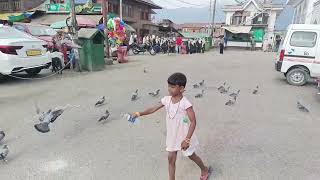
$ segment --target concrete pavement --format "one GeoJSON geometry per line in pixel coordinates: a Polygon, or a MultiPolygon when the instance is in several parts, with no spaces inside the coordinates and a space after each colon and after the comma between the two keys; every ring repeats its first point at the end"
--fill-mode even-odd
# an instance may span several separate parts
{"type": "MultiPolygon", "coordinates": [[[[184,72],[189,79],[186,94],[193,103],[198,120],[197,133],[201,146],[198,152],[204,160],[214,168],[214,179],[233,180],[250,179],[318,179],[320,175],[320,144],[318,139],[320,135],[319,108],[320,100],[313,85],[298,87],[288,85],[283,76],[274,70],[274,62],[275,54],[271,53],[240,51],[228,51],[222,56],[215,51],[204,54],[184,55],[130,56],[130,63],[108,66],[105,71],[90,73],[66,73],[45,80],[33,81],[11,80],[0,83],[0,128],[6,132],[5,143],[9,145],[10,151],[7,164],[0,162],[0,179],[17,180],[23,179],[42,180],[99,180],[103,179],[112,180],[167,180],[167,165],[165,147],[165,114],[163,110],[153,115],[141,118],[138,124],[131,126],[120,117],[120,113],[137,111],[158,102],[159,98],[149,97],[148,92],[161,88],[161,96],[167,95],[166,82],[169,75],[176,71],[184,72]],[[50,134],[41,134],[35,131],[33,126],[36,122],[34,105],[36,101],[44,112],[53,106],[78,105],[82,107],[69,109],[53,124],[50,134]],[[219,93],[216,88],[226,81],[230,85],[232,91],[241,90],[237,104],[233,107],[228,107],[223,104],[230,98],[219,93]],[[205,96],[201,99],[193,98],[201,89],[193,89],[191,85],[202,80],[206,81],[205,96]],[[103,124],[96,122],[106,109],[110,109],[111,119],[103,124]],[[295,106],[298,99],[311,110],[309,114],[299,112],[295,106]],[[94,109],[94,103],[104,94],[107,98],[107,105],[94,109]],[[139,87],[141,98],[136,102],[130,102],[131,93],[139,87]],[[261,86],[258,95],[252,95],[252,91],[257,85],[261,86]],[[144,66],[149,70],[147,74],[143,73],[144,66]]],[[[200,172],[190,160],[179,155],[177,166],[177,180],[192,180],[199,179],[200,172]]]]}

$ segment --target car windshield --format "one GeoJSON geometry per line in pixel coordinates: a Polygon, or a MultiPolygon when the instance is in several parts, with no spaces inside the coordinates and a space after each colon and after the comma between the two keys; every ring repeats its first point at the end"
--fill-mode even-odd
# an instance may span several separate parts
{"type": "Polygon", "coordinates": [[[1,28],[0,29],[0,39],[9,39],[26,38],[30,38],[30,36],[25,33],[10,27],[3,27],[1,28]]]}
{"type": "Polygon", "coordinates": [[[29,27],[30,34],[32,34],[34,36],[52,36],[56,35],[57,32],[53,29],[49,27],[37,26],[29,26],[28,29],[29,27]]]}

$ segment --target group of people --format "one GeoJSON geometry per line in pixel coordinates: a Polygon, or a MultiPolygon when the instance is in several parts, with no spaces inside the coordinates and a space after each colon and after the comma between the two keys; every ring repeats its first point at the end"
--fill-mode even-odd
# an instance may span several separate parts
{"type": "Polygon", "coordinates": [[[129,41],[129,46],[135,43],[149,45],[153,47],[157,53],[161,52],[166,53],[190,54],[200,53],[204,53],[205,51],[205,45],[206,41],[203,39],[193,39],[183,40],[182,36],[172,37],[162,37],[154,35],[147,35],[143,37],[139,40],[136,34],[131,34],[129,41]]]}

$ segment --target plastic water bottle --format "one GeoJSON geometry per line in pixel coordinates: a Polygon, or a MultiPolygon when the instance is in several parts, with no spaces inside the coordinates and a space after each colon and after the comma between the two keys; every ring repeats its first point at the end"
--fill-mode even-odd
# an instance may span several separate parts
{"type": "Polygon", "coordinates": [[[133,124],[135,124],[139,122],[139,119],[136,117],[135,117],[132,115],[128,113],[126,113],[125,115],[124,113],[124,118],[129,122],[133,124]]]}

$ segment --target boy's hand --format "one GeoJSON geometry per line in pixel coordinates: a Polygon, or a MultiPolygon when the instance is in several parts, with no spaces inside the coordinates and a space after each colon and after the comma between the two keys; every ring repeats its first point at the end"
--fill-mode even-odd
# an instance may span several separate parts
{"type": "Polygon", "coordinates": [[[140,116],[140,113],[138,112],[134,112],[136,113],[131,113],[131,116],[134,118],[136,118],[140,116]]]}
{"type": "Polygon", "coordinates": [[[190,145],[189,143],[188,143],[184,140],[181,144],[181,149],[184,151],[188,149],[190,145]]]}

